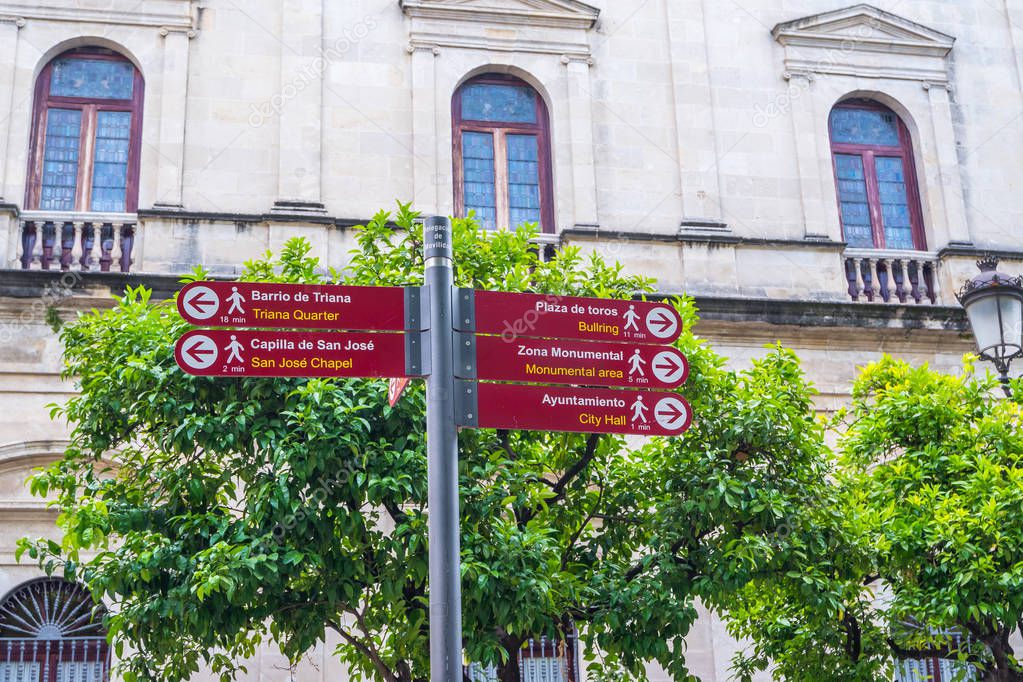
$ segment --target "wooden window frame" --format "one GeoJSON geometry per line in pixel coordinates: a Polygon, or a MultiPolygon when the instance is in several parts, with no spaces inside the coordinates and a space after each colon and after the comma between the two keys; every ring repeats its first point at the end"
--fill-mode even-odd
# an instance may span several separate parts
{"type": "Polygon", "coordinates": [[[455,209],[457,215],[464,217],[466,213],[464,191],[464,161],[462,153],[462,137],[464,132],[475,132],[493,135],[496,229],[510,228],[510,199],[508,187],[508,166],[506,136],[510,134],[536,135],[538,147],[538,174],[540,198],[540,228],[545,233],[554,233],[554,217],[549,112],[543,98],[531,85],[516,77],[500,74],[485,74],[471,79],[460,85],[452,98],[454,187],[455,209]],[[534,94],[536,106],[536,123],[531,124],[496,121],[480,121],[462,118],[462,97],[466,87],[477,84],[510,85],[529,88],[534,94]]]}
{"type": "Polygon", "coordinates": [[[144,99],[144,80],[138,68],[124,56],[101,48],[78,48],[60,54],[49,62],[37,78],[36,84],[30,154],[27,177],[29,181],[26,190],[26,205],[29,210],[38,210],[41,202],[48,111],[52,108],[77,110],[83,112],[79,141],[79,163],[73,212],[91,212],[95,146],[98,116],[99,112],[127,112],[131,114],[131,120],[126,183],[125,213],[137,212],[140,168],[141,133],[144,99]],[[132,99],[107,99],[53,96],[50,91],[53,68],[57,61],[68,58],[77,58],[121,62],[131,64],[134,74],[132,99]]]}
{"type": "Polygon", "coordinates": [[[899,157],[903,163],[914,250],[926,251],[927,243],[922,214],[922,208],[912,142],[908,129],[898,114],[882,104],[867,100],[852,100],[838,103],[829,114],[828,126],[839,219],[844,234],[844,224],[842,217],[841,195],[837,192],[839,187],[837,155],[856,155],[862,159],[874,248],[883,250],[888,249],[885,233],[875,161],[876,157],[899,157]],[[899,146],[838,143],[833,139],[830,114],[839,109],[854,109],[888,113],[895,117],[899,138],[899,146]]]}

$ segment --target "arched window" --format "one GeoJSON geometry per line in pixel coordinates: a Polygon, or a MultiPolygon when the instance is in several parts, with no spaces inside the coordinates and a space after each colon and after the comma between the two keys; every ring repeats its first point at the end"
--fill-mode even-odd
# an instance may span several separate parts
{"type": "Polygon", "coordinates": [[[104,613],[103,606],[97,607],[88,592],[81,586],[56,578],[43,578],[23,584],[7,595],[0,604],[0,682],[106,682],[109,676],[109,653],[102,621],[104,613]]]}
{"type": "Polygon", "coordinates": [[[87,48],[69,51],[52,60],[42,71],[37,81],[26,205],[28,209],[116,213],[137,211],[141,121],[144,87],[141,73],[123,56],[106,49],[87,48]]]}
{"type": "Polygon", "coordinates": [[[850,247],[913,250],[925,250],[926,246],[911,141],[907,128],[898,116],[888,108],[870,100],[853,100],[840,103],[831,112],[829,126],[836,179],[841,223],[845,240],[850,247]]]}
{"type": "Polygon", "coordinates": [[[512,228],[527,222],[539,223],[544,231],[553,232],[553,209],[550,152],[549,119],[545,103],[534,89],[520,79],[498,74],[489,74],[471,79],[459,88],[453,98],[453,133],[456,213],[463,216],[473,211],[483,226],[489,229],[512,228]]]}

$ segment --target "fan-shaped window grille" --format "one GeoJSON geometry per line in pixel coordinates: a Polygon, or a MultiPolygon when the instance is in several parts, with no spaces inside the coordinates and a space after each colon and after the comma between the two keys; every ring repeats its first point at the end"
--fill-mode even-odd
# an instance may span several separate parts
{"type": "Polygon", "coordinates": [[[0,604],[0,682],[107,682],[109,673],[109,652],[102,623],[104,609],[95,605],[89,593],[80,586],[60,579],[46,578],[27,583],[14,590],[0,604]]]}

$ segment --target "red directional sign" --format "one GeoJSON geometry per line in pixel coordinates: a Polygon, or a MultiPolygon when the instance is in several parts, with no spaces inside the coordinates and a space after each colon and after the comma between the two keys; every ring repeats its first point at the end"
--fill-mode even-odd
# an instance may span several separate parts
{"type": "Polygon", "coordinates": [[[392,378],[389,380],[388,393],[388,400],[389,404],[392,408],[397,404],[410,382],[410,379],[406,377],[401,377],[399,378],[392,378]]]}
{"type": "Polygon", "coordinates": [[[692,422],[692,412],[686,400],[675,393],[607,389],[577,388],[459,382],[459,390],[468,394],[469,400],[460,401],[464,406],[458,417],[461,426],[479,428],[514,429],[546,431],[569,431],[589,433],[613,433],[650,436],[675,436],[687,431],[692,422]]]}
{"type": "Polygon", "coordinates": [[[552,337],[599,341],[614,341],[649,344],[669,344],[677,339],[682,331],[682,321],[674,307],[663,303],[485,291],[463,290],[459,292],[460,314],[456,320],[458,329],[485,334],[498,334],[508,341],[524,337],[552,337]]]}
{"type": "Polygon", "coordinates": [[[192,324],[210,326],[364,330],[369,331],[401,331],[406,329],[405,290],[399,287],[370,287],[203,281],[187,284],[178,295],[177,304],[182,317],[192,324]]]}
{"type": "Polygon", "coordinates": [[[461,343],[475,344],[477,362],[474,376],[466,361],[456,365],[456,375],[484,380],[644,388],[676,388],[686,381],[689,369],[686,357],[673,348],[648,345],[522,338],[512,341],[496,336],[472,336],[464,333],[461,343]]]}
{"type": "Polygon", "coordinates": [[[406,334],[394,334],[260,331],[246,330],[197,330],[187,333],[178,340],[175,350],[176,363],[187,373],[199,376],[220,376],[233,377],[256,376],[291,377],[400,377],[410,374],[406,361],[406,334]]]}

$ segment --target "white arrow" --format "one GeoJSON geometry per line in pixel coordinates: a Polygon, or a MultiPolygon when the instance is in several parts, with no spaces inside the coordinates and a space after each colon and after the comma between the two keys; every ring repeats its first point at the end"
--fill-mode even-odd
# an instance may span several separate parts
{"type": "Polygon", "coordinates": [[[672,351],[662,351],[655,356],[653,360],[652,367],[655,377],[663,383],[667,384],[671,384],[678,380],[684,369],[685,365],[684,360],[672,351]]]}
{"type": "Polygon", "coordinates": [[[646,317],[646,327],[656,338],[666,339],[674,336],[678,328],[678,322],[676,317],[672,312],[662,307],[651,310],[646,317]]]}
{"type": "Polygon", "coordinates": [[[196,335],[191,337],[182,345],[181,356],[184,362],[190,367],[197,370],[202,370],[211,366],[216,362],[218,355],[218,349],[216,344],[210,337],[203,335],[196,335]]]}
{"type": "Polygon", "coordinates": [[[686,424],[688,420],[688,410],[685,403],[680,399],[672,397],[667,397],[660,400],[657,404],[654,413],[656,421],[662,428],[672,431],[680,431],[686,424]]]}
{"type": "Polygon", "coordinates": [[[213,317],[218,311],[220,307],[220,300],[216,293],[210,288],[204,286],[200,286],[189,290],[185,296],[183,303],[183,307],[188,314],[194,318],[204,320],[213,317]]]}

